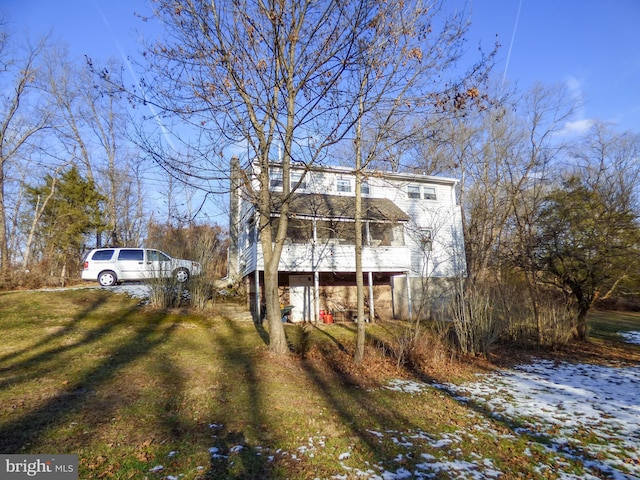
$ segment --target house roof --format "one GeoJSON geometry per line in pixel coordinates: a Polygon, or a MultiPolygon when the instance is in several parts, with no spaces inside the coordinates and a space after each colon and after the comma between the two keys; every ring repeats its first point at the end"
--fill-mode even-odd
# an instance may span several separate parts
{"type": "MultiPolygon", "coordinates": [[[[328,218],[355,219],[355,197],[320,194],[294,194],[291,197],[289,210],[291,215],[328,218]]],[[[379,221],[404,222],[409,221],[410,217],[389,199],[383,198],[372,198],[362,197],[362,220],[379,221]]],[[[283,198],[282,194],[274,194],[274,212],[279,213],[283,198]]]]}

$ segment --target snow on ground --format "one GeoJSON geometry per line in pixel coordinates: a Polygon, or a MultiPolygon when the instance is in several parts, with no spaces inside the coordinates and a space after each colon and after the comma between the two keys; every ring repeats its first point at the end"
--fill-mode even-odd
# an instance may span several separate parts
{"type": "Polygon", "coordinates": [[[130,283],[124,283],[108,287],[104,287],[94,284],[90,284],[73,287],[67,287],[47,288],[39,289],[39,291],[60,291],[80,289],[100,289],[115,293],[125,294],[135,298],[148,299],[150,295],[150,285],[145,283],[132,282],[130,283]]]}
{"type": "Polygon", "coordinates": [[[515,430],[516,434],[536,437],[550,441],[547,446],[559,454],[581,459],[588,470],[606,472],[613,478],[640,478],[640,366],[571,364],[546,361],[538,361],[530,365],[524,365],[509,371],[480,376],[476,382],[459,386],[450,384],[437,386],[462,401],[476,404],[489,409],[495,419],[508,421],[519,419],[523,424],[515,430]]]}
{"type": "MultiPolygon", "coordinates": [[[[486,458],[470,450],[473,446],[492,439],[525,440],[528,446],[524,453],[541,478],[551,477],[566,480],[610,478],[616,480],[640,479],[640,366],[575,364],[538,360],[530,364],[491,374],[479,374],[475,381],[461,385],[447,384],[429,384],[415,381],[393,380],[385,388],[416,396],[435,388],[470,406],[468,416],[474,421],[474,428],[463,428],[443,433],[435,433],[423,430],[404,431],[371,429],[364,432],[372,442],[392,442],[398,452],[395,458],[353,466],[350,451],[336,452],[336,471],[331,480],[361,479],[384,480],[447,478],[478,480],[500,478],[503,474],[490,458],[486,458]],[[575,474],[569,461],[581,463],[585,470],[579,475],[575,474]],[[537,452],[546,452],[547,463],[540,463],[537,452]],[[496,422],[509,427],[510,432],[498,431],[496,422]]],[[[295,462],[306,456],[312,457],[325,448],[325,437],[311,437],[294,452],[256,448],[257,452],[270,462],[281,457],[295,462]]],[[[242,449],[242,445],[230,447],[228,455],[221,455],[217,448],[209,449],[213,460],[232,461],[232,455],[242,449]]],[[[223,425],[211,424],[213,439],[223,425]]]]}
{"type": "Polygon", "coordinates": [[[150,285],[145,283],[124,283],[122,284],[116,285],[109,287],[95,287],[110,291],[116,293],[121,293],[126,294],[134,298],[148,299],[150,294],[150,285]]]}
{"type": "MultiPolygon", "coordinates": [[[[528,446],[524,453],[530,460],[533,469],[543,478],[550,477],[566,480],[610,478],[616,480],[640,479],[640,365],[604,365],[576,364],[538,360],[530,364],[491,374],[479,374],[475,381],[461,385],[447,384],[431,384],[396,379],[384,387],[410,395],[417,395],[435,388],[470,406],[468,416],[475,422],[474,427],[438,434],[428,431],[366,430],[372,442],[392,442],[398,452],[396,457],[355,467],[350,463],[350,451],[336,453],[336,472],[330,479],[335,480],[357,479],[384,480],[447,478],[478,480],[500,478],[503,474],[490,458],[485,458],[469,449],[475,444],[493,439],[526,440],[528,446]],[[569,461],[580,463],[585,469],[580,475],[575,474],[569,461]],[[496,422],[506,425],[512,430],[506,434],[495,426],[496,422]],[[546,452],[547,463],[540,463],[537,452],[546,452]],[[410,463],[415,466],[410,469],[406,466],[410,463]]],[[[293,452],[256,448],[269,462],[285,457],[293,461],[313,456],[325,447],[325,438],[315,436],[293,452]]],[[[239,445],[229,449],[229,456],[222,456],[215,447],[210,450],[213,460],[222,458],[231,461],[231,455],[243,447],[239,445]]],[[[215,433],[222,425],[211,424],[215,433]]]]}
{"type": "Polygon", "coordinates": [[[640,332],[636,331],[629,331],[627,332],[618,332],[618,334],[624,338],[626,342],[634,344],[640,344],[640,332]]]}

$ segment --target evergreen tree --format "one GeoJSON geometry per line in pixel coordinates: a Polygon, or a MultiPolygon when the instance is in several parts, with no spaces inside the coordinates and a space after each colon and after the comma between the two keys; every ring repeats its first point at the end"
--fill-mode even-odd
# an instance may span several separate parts
{"type": "Polygon", "coordinates": [[[38,242],[42,260],[48,261],[51,265],[51,272],[59,272],[63,280],[66,275],[73,273],[73,267],[79,263],[87,235],[105,230],[101,206],[105,198],[98,193],[93,182],[83,178],[78,169],[74,166],[61,174],[60,178],[55,179],[52,175],[47,175],[44,179],[44,184],[40,186],[27,188],[27,193],[30,203],[35,207],[44,198],[48,199],[43,208],[38,224],[37,233],[38,242]]]}

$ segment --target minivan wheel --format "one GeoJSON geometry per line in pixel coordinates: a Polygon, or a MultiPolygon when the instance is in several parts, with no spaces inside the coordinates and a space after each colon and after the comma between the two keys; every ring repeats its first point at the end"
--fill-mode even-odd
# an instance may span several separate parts
{"type": "Polygon", "coordinates": [[[98,278],[98,282],[101,286],[105,286],[106,287],[115,285],[117,278],[115,273],[111,271],[104,271],[99,274],[98,278]]]}
{"type": "Polygon", "coordinates": [[[189,271],[185,268],[178,268],[174,273],[175,278],[179,283],[183,283],[189,280],[189,271]]]}

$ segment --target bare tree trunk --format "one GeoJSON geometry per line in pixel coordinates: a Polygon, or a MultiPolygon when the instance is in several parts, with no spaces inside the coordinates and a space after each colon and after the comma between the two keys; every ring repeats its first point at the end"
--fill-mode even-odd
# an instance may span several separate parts
{"type": "Polygon", "coordinates": [[[26,244],[23,263],[23,268],[28,269],[31,261],[31,249],[40,219],[49,202],[55,193],[58,172],[59,173],[67,164],[57,167],[52,177],[51,189],[46,198],[40,203],[40,197],[38,197],[31,226],[30,229],[26,244]]]}
{"type": "Polygon", "coordinates": [[[581,341],[586,340],[587,336],[587,324],[586,320],[589,309],[589,307],[585,307],[581,306],[579,308],[575,324],[574,323],[573,333],[574,339],[581,341]]]}
{"type": "MultiPolygon", "coordinates": [[[[362,197],[361,193],[362,177],[362,151],[361,134],[362,122],[360,117],[356,124],[355,181],[355,254],[356,276],[357,304],[357,329],[356,350],[354,356],[354,363],[361,364],[364,358],[365,343],[366,337],[366,328],[364,316],[364,291],[362,261],[362,197]]],[[[362,99],[360,105],[360,110],[362,110],[362,99]]]]}
{"type": "MultiPolygon", "coordinates": [[[[271,220],[271,193],[269,189],[269,167],[268,156],[261,160],[262,170],[260,174],[261,189],[258,193],[260,199],[258,206],[260,214],[260,239],[263,251],[264,267],[264,291],[267,314],[267,320],[269,328],[269,347],[272,352],[279,354],[283,354],[289,351],[282,320],[279,297],[278,270],[279,262],[287,230],[287,207],[284,203],[281,207],[280,216],[277,230],[274,238],[271,220]]],[[[288,191],[289,185],[289,180],[284,180],[285,176],[283,172],[283,190],[288,191]]],[[[283,167],[288,162],[284,161],[283,167]]],[[[289,172],[287,167],[287,178],[289,172]]]]}
{"type": "Polygon", "coordinates": [[[6,218],[5,196],[4,192],[5,188],[3,163],[0,158],[0,285],[5,285],[9,283],[10,279],[10,260],[8,239],[7,235],[6,218]]]}
{"type": "Polygon", "coordinates": [[[66,285],[66,275],[67,267],[66,262],[65,262],[62,267],[61,272],[60,283],[61,287],[65,287],[66,285]]]}
{"type": "MultiPolygon", "coordinates": [[[[39,220],[39,219],[44,208],[44,206],[40,207],[40,200],[39,197],[36,204],[35,211],[31,226],[29,232],[25,247],[25,250],[23,260],[23,266],[24,270],[28,270],[31,258],[31,248],[39,220]]],[[[46,206],[46,200],[45,203],[46,206]]]]}

